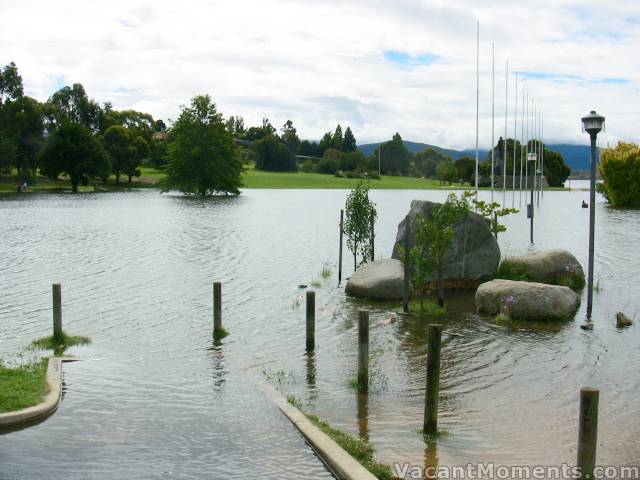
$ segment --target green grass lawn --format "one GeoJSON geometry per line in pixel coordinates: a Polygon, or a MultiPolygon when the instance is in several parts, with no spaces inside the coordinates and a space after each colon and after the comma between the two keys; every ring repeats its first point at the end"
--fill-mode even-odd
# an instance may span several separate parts
{"type": "Polygon", "coordinates": [[[9,368],[0,362],[0,413],[8,412],[22,409],[40,403],[49,390],[46,380],[46,375],[48,360],[43,358],[42,360],[32,363],[13,368],[9,368]]]}

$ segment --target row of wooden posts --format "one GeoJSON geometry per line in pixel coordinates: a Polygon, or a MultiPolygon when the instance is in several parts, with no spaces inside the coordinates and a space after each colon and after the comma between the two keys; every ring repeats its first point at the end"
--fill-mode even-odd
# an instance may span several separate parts
{"type": "MultiPolygon", "coordinates": [[[[597,435],[599,390],[591,388],[581,388],[577,466],[581,468],[582,478],[591,478],[595,466],[597,435]]],[[[441,340],[442,325],[432,323],[428,328],[427,366],[425,405],[423,421],[423,432],[428,435],[437,434],[437,422],[440,368],[441,340]]],[[[369,380],[369,310],[359,310],[358,333],[358,390],[364,393],[368,392],[369,380]]],[[[306,291],[306,352],[315,351],[315,291],[306,291]]],[[[216,281],[213,285],[213,337],[218,338],[217,333],[222,333],[222,284],[216,281]]],[[[53,334],[55,338],[62,338],[61,284],[52,284],[53,308],[53,334]]]]}

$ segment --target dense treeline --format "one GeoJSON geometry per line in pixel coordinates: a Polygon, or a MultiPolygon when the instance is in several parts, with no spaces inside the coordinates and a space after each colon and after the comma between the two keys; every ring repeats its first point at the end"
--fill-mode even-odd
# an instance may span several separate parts
{"type": "Polygon", "coordinates": [[[598,189],[614,207],[627,207],[636,208],[640,207],[640,146],[632,143],[619,142],[614,148],[601,149],[601,161],[599,169],[604,181],[597,185],[598,189]]]}
{"type": "MultiPolygon", "coordinates": [[[[358,149],[355,134],[348,125],[344,131],[341,125],[323,135],[319,142],[301,140],[292,121],[288,119],[278,131],[266,117],[259,126],[246,127],[243,117],[232,116],[225,120],[207,95],[194,97],[190,106],[182,108],[180,138],[175,125],[169,127],[160,119],[155,119],[150,114],[133,110],[115,110],[110,102],[100,104],[90,98],[81,84],[62,87],[43,103],[24,95],[22,79],[15,64],[11,63],[0,70],[0,174],[16,173],[18,182],[34,183],[37,173],[56,178],[63,174],[70,179],[73,191],[77,191],[79,185],[98,180],[106,183],[111,177],[117,185],[123,175],[130,181],[140,175],[140,167],[144,165],[165,168],[173,162],[172,172],[185,171],[183,167],[177,169],[178,155],[188,155],[204,168],[203,157],[212,157],[201,174],[210,179],[212,168],[231,168],[234,178],[232,182],[222,182],[231,188],[228,192],[238,192],[241,163],[254,162],[257,169],[272,171],[304,171],[358,178],[379,178],[379,174],[436,178],[443,182],[475,182],[475,160],[465,157],[454,161],[431,147],[414,154],[407,149],[399,133],[383,143],[368,158],[358,149]],[[216,138],[192,137],[201,140],[198,152],[189,152],[188,144],[176,145],[191,134],[193,130],[216,138]],[[230,145],[235,140],[247,142],[249,149],[238,149],[230,145]],[[222,160],[220,152],[234,157],[231,165],[222,160]]],[[[570,173],[560,154],[545,148],[545,174],[551,186],[561,186],[570,173]]],[[[496,146],[495,174],[500,176],[504,148],[507,152],[507,176],[512,174],[513,139],[500,140],[496,146]]],[[[174,175],[174,184],[198,194],[219,193],[221,184],[214,182],[207,187],[191,182],[178,182],[174,175]]],[[[491,151],[480,165],[480,184],[485,185],[491,175],[491,151]]],[[[522,146],[516,141],[516,170],[519,174],[522,146]]]]}

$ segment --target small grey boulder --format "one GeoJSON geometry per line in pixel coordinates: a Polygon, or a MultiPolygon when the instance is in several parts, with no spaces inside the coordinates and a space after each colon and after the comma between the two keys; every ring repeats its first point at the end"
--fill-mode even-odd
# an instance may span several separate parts
{"type": "Polygon", "coordinates": [[[352,296],[366,298],[385,300],[395,300],[403,298],[404,278],[404,270],[402,261],[391,259],[379,260],[364,265],[357,269],[347,282],[345,290],[347,294],[352,296]]]}
{"type": "Polygon", "coordinates": [[[506,280],[492,280],[479,286],[475,296],[477,312],[492,315],[503,313],[515,319],[530,320],[557,320],[573,318],[580,304],[580,297],[568,287],[529,282],[506,280]]]}

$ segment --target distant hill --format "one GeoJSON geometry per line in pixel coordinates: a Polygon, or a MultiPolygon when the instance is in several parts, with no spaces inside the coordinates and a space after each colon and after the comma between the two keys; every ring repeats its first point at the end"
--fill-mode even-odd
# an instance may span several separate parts
{"type": "MultiPolygon", "coordinates": [[[[556,144],[548,144],[546,148],[559,152],[564,158],[566,164],[573,170],[588,170],[590,163],[590,147],[586,145],[556,144]]],[[[415,153],[430,147],[441,153],[450,157],[455,160],[464,156],[475,158],[475,149],[467,149],[460,151],[422,143],[403,140],[404,143],[408,150],[415,153]]],[[[378,143],[358,145],[358,149],[362,151],[367,156],[372,155],[378,146],[378,143]]],[[[487,158],[488,150],[479,149],[479,159],[482,161],[487,158]]]]}
{"type": "MultiPolygon", "coordinates": [[[[441,153],[450,157],[455,160],[464,156],[469,156],[475,159],[475,150],[468,150],[460,151],[428,144],[403,140],[403,142],[407,149],[413,153],[416,153],[427,148],[432,148],[441,153]]],[[[368,156],[374,153],[379,144],[377,143],[359,145],[357,148],[362,151],[365,156],[368,156]]],[[[479,156],[481,160],[487,157],[488,150],[479,150],[479,156]]]]}

